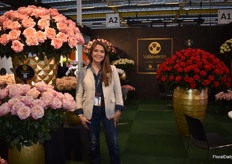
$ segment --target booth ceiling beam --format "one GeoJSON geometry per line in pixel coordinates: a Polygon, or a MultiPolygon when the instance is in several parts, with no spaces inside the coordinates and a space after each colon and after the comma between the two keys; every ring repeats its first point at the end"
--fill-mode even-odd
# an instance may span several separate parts
{"type": "MultiPolygon", "coordinates": [[[[107,5],[112,7],[111,8],[114,12],[119,14],[119,17],[121,22],[125,22],[125,20],[121,14],[121,12],[120,14],[117,8],[118,7],[113,7],[113,5],[111,1],[112,0],[107,0],[105,1],[109,4],[107,5]]],[[[127,27],[127,24],[126,25],[127,27]]]]}
{"type": "MultiPolygon", "coordinates": [[[[132,12],[124,12],[119,14],[123,17],[136,16],[148,16],[165,15],[176,15],[178,12],[180,15],[184,14],[182,15],[189,14],[187,15],[194,14],[196,15],[201,14],[217,14],[218,10],[214,9],[215,10],[205,9],[198,9],[194,10],[180,10],[182,11],[177,10],[155,11],[150,11],[132,12]]],[[[101,13],[97,14],[83,14],[82,17],[83,19],[92,18],[105,18],[106,14],[104,13],[101,13]]],[[[73,15],[68,16],[72,18],[72,19],[76,19],[76,17],[77,16],[73,15]]]]}
{"type": "MultiPolygon", "coordinates": [[[[119,13],[121,23],[121,27],[132,27],[131,21],[137,22],[137,24],[133,24],[133,27],[150,26],[143,22],[158,22],[167,21],[163,26],[169,25],[171,26],[175,26],[192,25],[193,22],[197,23],[202,26],[219,26],[223,24],[218,24],[218,10],[232,10],[232,0],[206,0],[208,1],[200,0],[78,0],[82,2],[81,6],[82,12],[82,25],[91,29],[102,28],[100,29],[106,28],[106,14],[119,13]],[[186,22],[181,23],[182,19],[186,22]],[[199,18],[200,22],[195,20],[199,18]]],[[[76,10],[77,6],[77,0],[4,0],[0,0],[0,15],[12,9],[15,9],[19,7],[29,5],[33,5],[40,6],[48,8],[54,8],[60,10],[58,11],[71,19],[77,20],[77,14],[76,10]]],[[[153,24],[152,27],[161,27],[161,24],[157,25],[157,26],[153,24]]]]}
{"type": "Polygon", "coordinates": [[[178,19],[180,15],[183,10],[183,9],[187,4],[187,0],[184,0],[182,5],[180,7],[177,14],[176,14],[175,18],[173,22],[177,22],[178,19]]]}
{"type": "Polygon", "coordinates": [[[35,1],[31,0],[0,0],[0,2],[10,5],[12,8],[18,8],[23,6],[32,5],[39,5],[45,7],[50,7],[46,4],[41,3],[41,0],[33,0],[35,1]]]}

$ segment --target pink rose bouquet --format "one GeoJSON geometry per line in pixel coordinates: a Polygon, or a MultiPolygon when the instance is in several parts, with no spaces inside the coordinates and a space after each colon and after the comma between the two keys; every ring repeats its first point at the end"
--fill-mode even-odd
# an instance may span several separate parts
{"type": "Polygon", "coordinates": [[[60,92],[64,93],[68,93],[74,97],[75,97],[76,91],[77,82],[77,78],[73,76],[65,76],[61,78],[57,78],[56,81],[56,87],[55,85],[56,90],[58,90],[60,92]]]}
{"type": "Polygon", "coordinates": [[[0,157],[0,164],[8,164],[6,160],[0,157]]]}
{"type": "Polygon", "coordinates": [[[73,112],[76,108],[76,104],[74,98],[68,93],[63,93],[55,91],[51,85],[46,84],[42,82],[39,82],[33,87],[27,84],[9,84],[4,88],[0,90],[0,139],[4,140],[8,143],[10,147],[17,146],[18,149],[20,149],[22,145],[30,144],[39,142],[42,143],[46,140],[50,139],[50,133],[61,126],[64,120],[64,112],[67,111],[73,112]]]}
{"type": "Polygon", "coordinates": [[[227,89],[229,90],[226,90],[219,92],[215,95],[215,100],[223,104],[224,105],[226,105],[226,108],[231,111],[232,107],[232,89],[227,89]]]}
{"type": "Polygon", "coordinates": [[[222,89],[230,88],[231,82],[230,72],[226,65],[216,57],[212,54],[200,49],[195,49],[187,48],[189,49],[184,49],[175,53],[171,57],[166,59],[166,61],[160,64],[159,68],[157,72],[156,78],[165,84],[169,87],[173,89],[176,87],[180,87],[184,89],[202,89],[206,88],[211,89],[213,88],[222,89]]]}
{"type": "Polygon", "coordinates": [[[41,7],[37,7],[32,5],[27,7],[21,7],[16,11],[7,11],[4,15],[0,16],[0,56],[2,57],[6,56],[7,58],[17,54],[20,57],[27,58],[30,53],[37,54],[40,59],[43,59],[45,53],[48,58],[55,57],[59,54],[65,55],[70,54],[72,50],[75,50],[77,44],[84,44],[84,40],[75,22],[66,18],[65,16],[59,13],[57,9],[48,9],[41,7]]]}
{"type": "Polygon", "coordinates": [[[94,39],[90,41],[85,45],[84,44],[83,53],[86,54],[89,58],[90,54],[90,50],[92,45],[95,41],[99,41],[105,44],[107,47],[108,54],[110,55],[110,59],[115,55],[117,51],[116,50],[116,49],[113,45],[113,44],[108,41],[104,39],[94,39]]]}
{"type": "Polygon", "coordinates": [[[61,78],[57,78],[56,81],[56,89],[60,91],[68,91],[75,90],[77,85],[77,78],[73,76],[65,76],[61,78]]]}
{"type": "Polygon", "coordinates": [[[222,91],[216,94],[215,96],[216,100],[224,100],[229,102],[230,101],[232,105],[232,90],[229,89],[225,91],[222,91]]]}
{"type": "Polygon", "coordinates": [[[8,74],[0,76],[0,88],[1,88],[9,84],[15,84],[16,82],[15,81],[14,74],[8,74]]]}

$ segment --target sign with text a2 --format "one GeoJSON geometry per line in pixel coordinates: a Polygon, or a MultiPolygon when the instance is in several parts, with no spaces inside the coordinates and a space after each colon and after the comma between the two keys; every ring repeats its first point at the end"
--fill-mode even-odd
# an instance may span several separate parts
{"type": "Polygon", "coordinates": [[[218,24],[228,24],[232,22],[232,10],[218,10],[218,24]]]}
{"type": "Polygon", "coordinates": [[[117,13],[115,14],[106,14],[106,27],[120,27],[120,21],[119,14],[117,13]]]}
{"type": "Polygon", "coordinates": [[[155,74],[159,67],[159,65],[165,61],[165,59],[171,56],[173,52],[173,38],[140,38],[138,39],[137,40],[137,74],[155,74]]]}

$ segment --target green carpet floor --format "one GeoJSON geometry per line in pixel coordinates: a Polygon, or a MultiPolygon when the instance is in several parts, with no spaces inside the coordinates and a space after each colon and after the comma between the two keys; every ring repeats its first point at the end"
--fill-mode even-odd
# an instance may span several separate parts
{"type": "MultiPolygon", "coordinates": [[[[167,109],[162,100],[128,100],[126,104],[127,111],[124,114],[120,122],[119,129],[119,141],[121,152],[121,163],[124,164],[199,164],[213,163],[218,164],[232,164],[232,148],[225,148],[215,151],[213,150],[209,151],[209,155],[207,157],[207,150],[202,149],[195,146],[190,142],[188,137],[184,137],[180,135],[176,126],[172,109],[167,109]],[[230,159],[214,159],[212,155],[225,155],[230,159]],[[188,154],[187,151],[187,145],[189,145],[188,154]]],[[[206,131],[210,132],[215,131],[219,133],[232,142],[232,120],[227,115],[228,110],[225,105],[224,105],[211,101],[209,103],[204,123],[206,131]]],[[[109,164],[108,152],[103,132],[101,134],[101,148],[102,164],[109,164]]],[[[66,164],[83,164],[88,162],[82,161],[66,161],[66,164]]]]}

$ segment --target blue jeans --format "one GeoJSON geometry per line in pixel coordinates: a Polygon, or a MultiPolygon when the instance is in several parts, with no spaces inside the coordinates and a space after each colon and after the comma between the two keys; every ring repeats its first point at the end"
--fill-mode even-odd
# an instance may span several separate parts
{"type": "Polygon", "coordinates": [[[91,121],[90,119],[91,124],[88,124],[89,130],[89,134],[88,138],[90,155],[90,164],[101,164],[100,153],[100,143],[99,145],[100,130],[101,122],[105,130],[104,131],[106,140],[109,152],[111,164],[120,164],[120,155],[118,141],[118,133],[117,128],[114,127],[114,120],[109,120],[106,116],[104,107],[98,107],[94,106],[91,121]]]}

